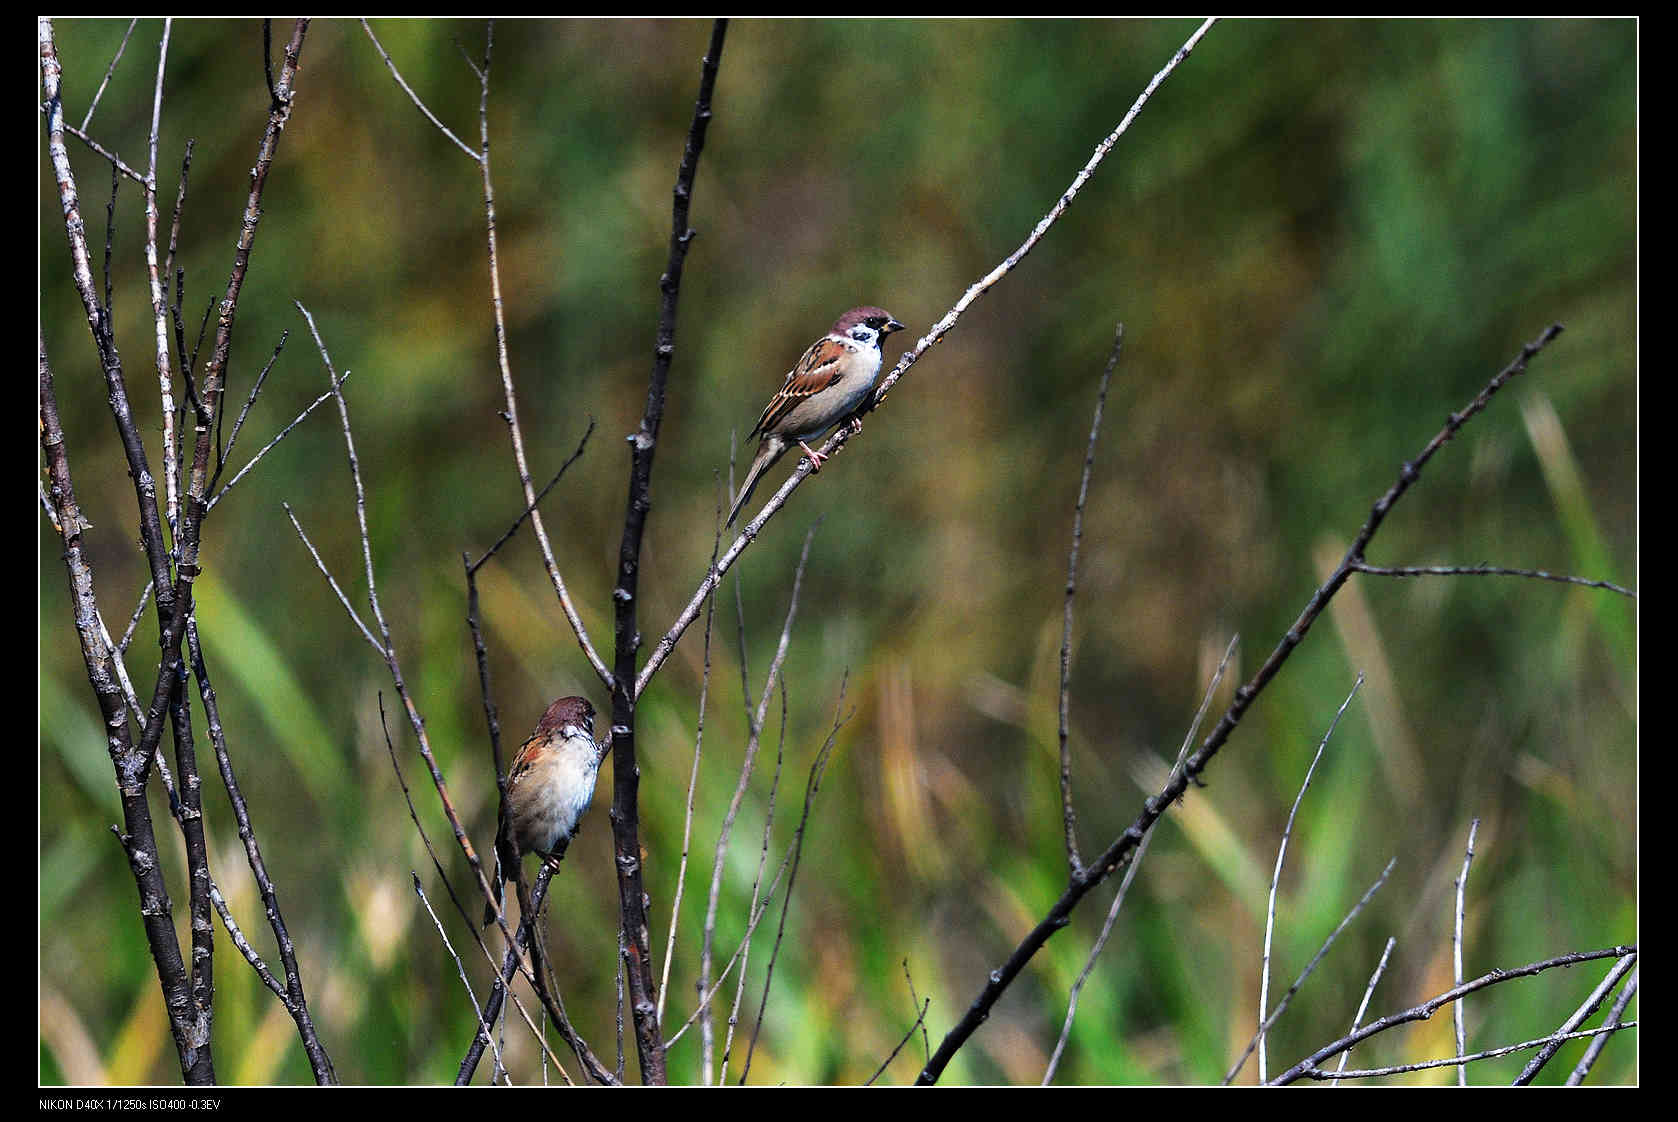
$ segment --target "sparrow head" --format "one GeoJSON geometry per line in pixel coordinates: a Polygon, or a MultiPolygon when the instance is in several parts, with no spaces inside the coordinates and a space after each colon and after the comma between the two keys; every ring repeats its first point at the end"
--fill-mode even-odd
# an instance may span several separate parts
{"type": "Polygon", "coordinates": [[[593,724],[595,709],[587,699],[579,696],[571,696],[555,700],[544,713],[535,730],[535,735],[539,737],[552,735],[556,732],[567,738],[578,733],[593,739],[593,724]]]}
{"type": "Polygon", "coordinates": [[[883,309],[875,306],[861,306],[848,311],[835,322],[830,333],[835,336],[847,337],[866,346],[877,346],[889,334],[904,329],[904,325],[883,309]]]}

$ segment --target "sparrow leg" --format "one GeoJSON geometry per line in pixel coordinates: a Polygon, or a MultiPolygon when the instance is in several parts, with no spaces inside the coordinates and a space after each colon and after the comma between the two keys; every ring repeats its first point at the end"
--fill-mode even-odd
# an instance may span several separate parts
{"type": "Polygon", "coordinates": [[[862,420],[860,416],[854,416],[848,424],[851,436],[859,435],[862,430],[862,420]]]}
{"type": "Polygon", "coordinates": [[[819,472],[822,465],[829,457],[811,449],[803,440],[798,441],[799,446],[810,460],[812,465],[812,473],[819,472]]]}

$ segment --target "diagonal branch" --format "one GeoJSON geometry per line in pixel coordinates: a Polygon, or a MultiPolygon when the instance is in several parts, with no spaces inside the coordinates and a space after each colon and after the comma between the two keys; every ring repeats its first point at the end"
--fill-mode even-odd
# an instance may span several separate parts
{"type": "Polygon", "coordinates": [[[643,416],[638,430],[629,438],[631,457],[628,497],[613,597],[615,605],[615,651],[612,675],[613,829],[629,997],[643,1082],[662,1085],[666,1080],[664,1046],[657,1014],[656,984],[650,945],[639,833],[638,800],[639,771],[635,745],[636,665],[640,644],[637,603],[642,541],[651,504],[651,476],[674,346],[679,288],[688,247],[694,235],[688,221],[694,179],[711,117],[711,101],[728,22],[720,18],[714,23],[709,47],[702,63],[699,91],[673,194],[672,227],[666,268],[660,279],[661,303],[654,358],[643,416]]]}

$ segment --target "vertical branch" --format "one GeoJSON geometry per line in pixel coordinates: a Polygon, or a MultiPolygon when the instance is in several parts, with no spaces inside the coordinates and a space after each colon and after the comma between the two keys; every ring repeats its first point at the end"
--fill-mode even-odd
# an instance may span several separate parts
{"type": "Polygon", "coordinates": [[[189,654],[206,716],[206,722],[222,779],[234,812],[239,835],[245,847],[248,862],[278,947],[285,976],[284,989],[280,996],[283,1005],[296,1024],[317,1085],[336,1084],[337,1078],[331,1060],[320,1040],[308,1008],[294,945],[281,912],[277,891],[267,871],[245,801],[237,781],[220,718],[216,696],[200,646],[195,618],[188,618],[186,640],[189,654]]]}
{"type": "MultiPolygon", "coordinates": [[[[711,641],[714,618],[715,600],[714,595],[708,602],[703,645],[703,668],[697,710],[694,754],[687,791],[682,840],[672,904],[670,924],[659,990],[657,1017],[663,1022],[671,965],[673,960],[690,851],[694,804],[701,758],[711,663],[711,641]]],[[[722,504],[719,500],[716,515],[712,565],[720,548],[722,504]]]]}
{"type": "Polygon", "coordinates": [[[699,92],[674,192],[671,237],[666,269],[660,280],[661,308],[653,366],[643,418],[631,441],[631,463],[627,507],[613,598],[615,602],[615,663],[613,672],[612,725],[614,796],[611,810],[631,1011],[643,1082],[659,1084],[666,1082],[664,1047],[659,1025],[644,894],[638,816],[638,768],[635,751],[636,665],[640,642],[636,603],[641,545],[650,506],[651,474],[674,344],[679,287],[687,250],[694,233],[688,224],[693,182],[711,115],[710,104],[728,21],[720,19],[714,23],[710,45],[703,62],[699,92]]]}
{"type": "MultiPolygon", "coordinates": [[[[761,742],[761,731],[766,720],[768,703],[773,696],[788,649],[804,573],[816,525],[807,532],[793,581],[793,586],[783,627],[755,713],[748,709],[749,732],[735,792],[724,815],[714,853],[707,908],[703,929],[699,974],[694,985],[702,995],[710,986],[713,948],[724,866],[732,830],[745,798],[761,742]]],[[[702,1000],[700,1007],[702,1047],[702,1082],[709,1083],[712,1058],[712,1014],[708,1004],[702,1000]]],[[[719,1074],[719,1083],[727,1076],[719,1074]]]]}
{"type": "Polygon", "coordinates": [[[1286,823],[1279,847],[1269,888],[1261,974],[1261,990],[1259,1006],[1259,1027],[1257,1035],[1259,1082],[1265,1081],[1267,1070],[1267,1039],[1266,1035],[1269,987],[1277,893],[1286,853],[1297,815],[1316,768],[1339,721],[1364,681],[1364,675],[1360,671],[1351,690],[1337,712],[1320,743],[1297,794],[1286,823]]]}
{"type": "Polygon", "coordinates": [[[1069,550],[1063,621],[1063,638],[1060,652],[1059,719],[1060,787],[1067,859],[1071,876],[1077,876],[1082,867],[1076,837],[1076,818],[1072,796],[1069,739],[1069,692],[1072,630],[1078,559],[1082,536],[1083,516],[1106,397],[1122,349],[1124,328],[1122,322],[1117,328],[1112,351],[1101,381],[1075,506],[1072,542],[1069,550]]]}
{"type": "MultiPolygon", "coordinates": [[[[1475,841],[1480,819],[1474,818],[1471,823],[1463,864],[1455,885],[1455,898],[1453,942],[1453,954],[1454,982],[1459,986],[1463,980],[1463,956],[1462,949],[1465,903],[1465,887],[1474,854],[1475,841]]],[[[1465,1001],[1459,1001],[1453,1004],[1453,1023],[1456,1045],[1456,1051],[1459,1056],[1466,1053],[1466,1036],[1464,1014],[1465,1001]]],[[[1457,1074],[1459,1086],[1467,1087],[1467,1070],[1465,1065],[1458,1065],[1457,1074]]]]}
{"type": "Polygon", "coordinates": [[[157,155],[164,72],[173,20],[165,19],[158,59],[148,143],[148,161],[144,194],[146,231],[145,254],[153,317],[156,361],[160,392],[165,482],[165,507],[167,519],[172,529],[177,525],[179,504],[176,448],[175,409],[169,351],[169,317],[163,277],[160,273],[158,252],[157,155]]]}

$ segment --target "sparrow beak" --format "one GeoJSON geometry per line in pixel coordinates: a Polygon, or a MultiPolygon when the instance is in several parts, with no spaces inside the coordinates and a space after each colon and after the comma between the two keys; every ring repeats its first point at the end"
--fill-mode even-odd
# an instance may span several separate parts
{"type": "Polygon", "coordinates": [[[894,319],[890,319],[884,326],[881,332],[882,336],[905,329],[905,325],[894,319]]]}

